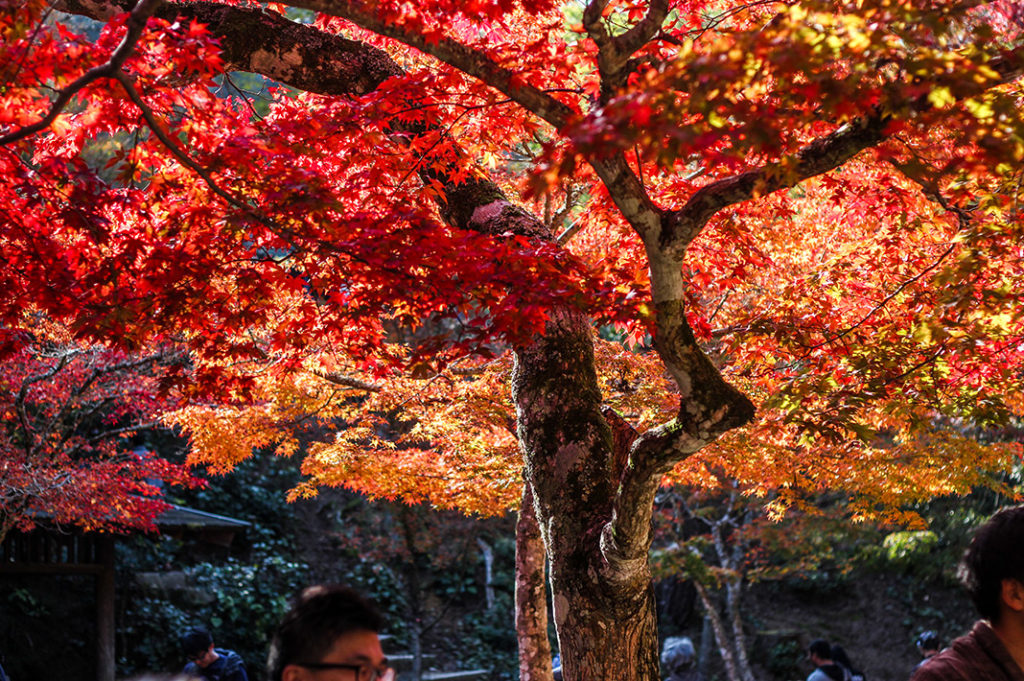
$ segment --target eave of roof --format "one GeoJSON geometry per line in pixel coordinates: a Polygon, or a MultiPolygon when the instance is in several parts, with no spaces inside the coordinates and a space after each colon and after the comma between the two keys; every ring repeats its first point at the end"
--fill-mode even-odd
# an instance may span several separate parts
{"type": "Polygon", "coordinates": [[[161,529],[180,528],[204,528],[227,529],[240,529],[250,527],[252,523],[220,515],[175,505],[161,514],[153,522],[161,529]]]}

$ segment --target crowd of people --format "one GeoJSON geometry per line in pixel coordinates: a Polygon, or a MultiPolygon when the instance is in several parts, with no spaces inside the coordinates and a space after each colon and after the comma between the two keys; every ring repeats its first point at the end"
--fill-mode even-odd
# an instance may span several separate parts
{"type": "MultiPolygon", "coordinates": [[[[959,567],[959,575],[980,616],[970,632],[944,648],[936,632],[924,631],[915,642],[923,660],[908,674],[910,681],[1024,681],[1024,505],[1001,510],[977,529],[959,567]]],[[[342,586],[313,586],[301,593],[274,632],[267,662],[267,678],[271,681],[322,681],[321,672],[339,672],[338,681],[395,681],[396,672],[388,666],[378,635],[385,623],[373,605],[356,591],[342,586]]],[[[187,662],[182,675],[174,680],[227,681],[250,681],[245,664],[233,650],[215,647],[210,631],[196,626],[183,633],[180,640],[187,662]]],[[[807,647],[808,660],[815,666],[806,681],[866,681],[865,673],[856,667],[842,647],[817,638],[807,647]]],[[[661,660],[669,681],[700,681],[694,646],[688,638],[680,637],[666,640],[661,660]]]]}

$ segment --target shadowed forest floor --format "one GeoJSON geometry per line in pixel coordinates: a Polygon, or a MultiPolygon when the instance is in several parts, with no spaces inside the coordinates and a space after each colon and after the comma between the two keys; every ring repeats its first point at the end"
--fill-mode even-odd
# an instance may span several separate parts
{"type": "MultiPolygon", "coordinates": [[[[745,617],[750,629],[759,632],[751,640],[750,651],[756,677],[760,681],[796,681],[804,679],[813,668],[803,655],[807,645],[814,638],[823,638],[843,646],[855,664],[864,671],[869,681],[907,681],[919,657],[913,641],[920,632],[929,628],[940,633],[946,645],[953,638],[967,632],[975,619],[973,606],[960,587],[943,584],[926,584],[910,576],[873,573],[861,573],[845,579],[817,584],[802,582],[757,585],[746,594],[745,617]]],[[[700,639],[699,617],[692,617],[684,632],[697,643],[700,639]]],[[[725,678],[718,655],[711,656],[710,675],[720,680],[725,678]]]]}

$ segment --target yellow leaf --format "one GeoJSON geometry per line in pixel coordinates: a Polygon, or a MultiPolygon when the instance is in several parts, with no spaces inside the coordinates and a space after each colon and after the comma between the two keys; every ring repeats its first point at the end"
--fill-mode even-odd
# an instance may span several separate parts
{"type": "Polygon", "coordinates": [[[712,111],[707,114],[707,119],[710,124],[714,127],[719,128],[723,127],[727,124],[727,120],[716,112],[712,111]]]}
{"type": "Polygon", "coordinates": [[[989,81],[999,80],[1001,77],[999,73],[987,65],[983,64],[977,67],[975,78],[976,82],[983,83],[989,81]]]}
{"type": "Polygon", "coordinates": [[[1010,313],[1005,313],[991,316],[989,320],[991,327],[999,332],[1004,334],[1009,332],[1009,327],[1012,317],[1010,313]]]}
{"type": "Polygon", "coordinates": [[[913,339],[923,346],[931,342],[932,335],[930,327],[926,324],[920,324],[913,329],[913,339]]]}
{"type": "Polygon", "coordinates": [[[949,88],[945,86],[934,88],[928,95],[928,101],[934,106],[941,109],[950,107],[956,100],[949,88]]]}
{"type": "Polygon", "coordinates": [[[972,115],[979,119],[989,119],[993,117],[994,112],[991,106],[988,102],[980,101],[972,98],[965,101],[965,106],[972,115]]]}

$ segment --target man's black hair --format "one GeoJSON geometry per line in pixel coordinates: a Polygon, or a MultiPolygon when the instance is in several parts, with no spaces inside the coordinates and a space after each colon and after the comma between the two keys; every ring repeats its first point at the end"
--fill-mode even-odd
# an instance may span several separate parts
{"type": "Polygon", "coordinates": [[[287,665],[305,662],[319,662],[328,653],[339,637],[351,632],[362,631],[380,632],[383,625],[383,619],[373,604],[353,589],[341,586],[314,586],[306,589],[299,595],[276,629],[271,644],[267,665],[270,681],[281,681],[283,670],[287,665]]]}
{"type": "Polygon", "coordinates": [[[821,659],[831,660],[832,650],[830,644],[825,639],[815,639],[808,645],[808,653],[816,656],[821,659]]]}
{"type": "Polygon", "coordinates": [[[980,615],[992,622],[998,622],[1000,610],[1002,581],[1011,578],[1024,582],[1024,505],[1001,509],[977,529],[960,563],[958,575],[973,601],[980,615]]]}
{"type": "Polygon", "coordinates": [[[201,626],[197,626],[188,629],[181,634],[180,638],[180,642],[183,653],[190,659],[198,656],[202,653],[208,650],[213,641],[210,632],[205,628],[201,626]]]}

